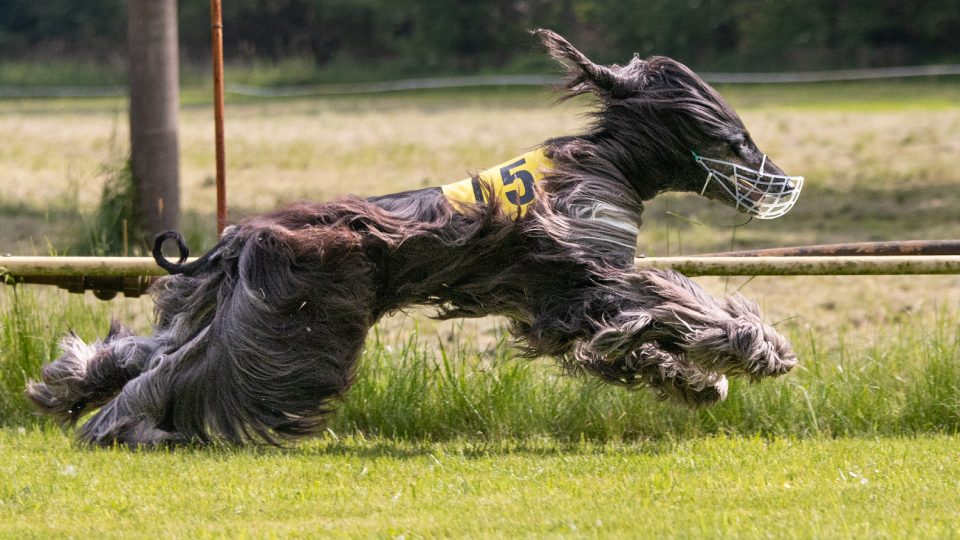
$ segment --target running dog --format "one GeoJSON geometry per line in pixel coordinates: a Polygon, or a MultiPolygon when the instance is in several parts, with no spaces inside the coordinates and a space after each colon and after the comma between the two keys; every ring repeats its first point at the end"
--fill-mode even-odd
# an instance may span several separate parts
{"type": "Polygon", "coordinates": [[[275,444],[316,434],[350,384],[369,328],[384,315],[412,305],[434,306],[438,318],[506,316],[520,351],[529,356],[553,356],[568,372],[592,374],[607,382],[628,387],[650,387],[660,395],[695,407],[725,399],[728,376],[762,377],[783,375],[797,363],[789,342],[762,321],[756,305],[737,295],[720,301],[675,271],[635,270],[634,261],[643,202],[666,190],[696,192],[762,219],[776,218],[789,210],[801,190],[802,178],[788,176],[759,150],[736,113],[717,92],[681,63],[666,57],[634,58],[625,65],[597,66],[556,33],[540,29],[534,33],[568,71],[565,98],[593,92],[598,98],[591,125],[583,134],[549,139],[532,151],[465,180],[439,187],[364,199],[350,196],[323,203],[304,202],[230,226],[214,249],[190,263],[180,235],[166,232],[157,238],[153,255],[170,274],[155,283],[156,326],[153,336],[136,336],[115,321],[105,339],[87,345],[73,334],[62,340],[63,356],[42,369],[42,382],[31,382],[25,392],[40,410],[70,424],[99,408],[77,431],[80,441],[101,445],[150,446],[218,441],[275,444]],[[164,258],[159,248],[168,238],[178,241],[182,257],[176,264],[164,258]]]}

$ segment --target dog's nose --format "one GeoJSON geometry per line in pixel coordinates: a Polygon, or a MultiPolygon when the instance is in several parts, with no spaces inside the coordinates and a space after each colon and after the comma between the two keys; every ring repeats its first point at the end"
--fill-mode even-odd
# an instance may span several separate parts
{"type": "Polygon", "coordinates": [[[762,170],[763,173],[773,175],[785,176],[789,176],[785,171],[775,164],[775,163],[768,159],[764,163],[764,167],[762,170]]]}

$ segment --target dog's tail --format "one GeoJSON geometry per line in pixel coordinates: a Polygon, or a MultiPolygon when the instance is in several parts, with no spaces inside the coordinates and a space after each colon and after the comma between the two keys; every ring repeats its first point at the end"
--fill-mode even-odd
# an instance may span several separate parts
{"type": "Polygon", "coordinates": [[[225,244],[226,234],[215,247],[197,259],[188,263],[186,262],[189,256],[189,249],[181,233],[171,230],[160,233],[155,237],[152,255],[159,266],[171,274],[183,274],[192,275],[208,266],[211,260],[220,253],[220,248],[225,244]],[[162,252],[162,247],[165,242],[171,239],[175,240],[178,250],[178,259],[176,263],[169,261],[162,252]]]}

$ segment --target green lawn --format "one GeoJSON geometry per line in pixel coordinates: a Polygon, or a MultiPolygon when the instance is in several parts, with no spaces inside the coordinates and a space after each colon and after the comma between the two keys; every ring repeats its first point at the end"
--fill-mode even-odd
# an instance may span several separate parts
{"type": "Polygon", "coordinates": [[[751,537],[948,538],[960,535],[960,463],[957,436],[871,439],[776,439],[719,437],[629,444],[560,444],[544,440],[481,442],[413,443],[388,440],[326,439],[291,449],[214,449],[140,453],[118,450],[92,451],[74,448],[60,432],[0,430],[0,535],[13,538],[155,536],[198,537],[343,536],[366,537],[480,536],[487,537],[751,537]]]}

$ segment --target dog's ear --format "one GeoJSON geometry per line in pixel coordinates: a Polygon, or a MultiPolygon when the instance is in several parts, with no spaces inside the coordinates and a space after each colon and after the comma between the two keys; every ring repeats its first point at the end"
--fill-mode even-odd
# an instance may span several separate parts
{"type": "Polygon", "coordinates": [[[594,63],[557,33],[547,29],[538,29],[531,32],[540,40],[551,56],[562,63],[568,69],[568,79],[565,86],[569,91],[569,97],[591,92],[595,93],[602,97],[618,97],[625,90],[623,81],[618,73],[614,69],[594,63]]]}

